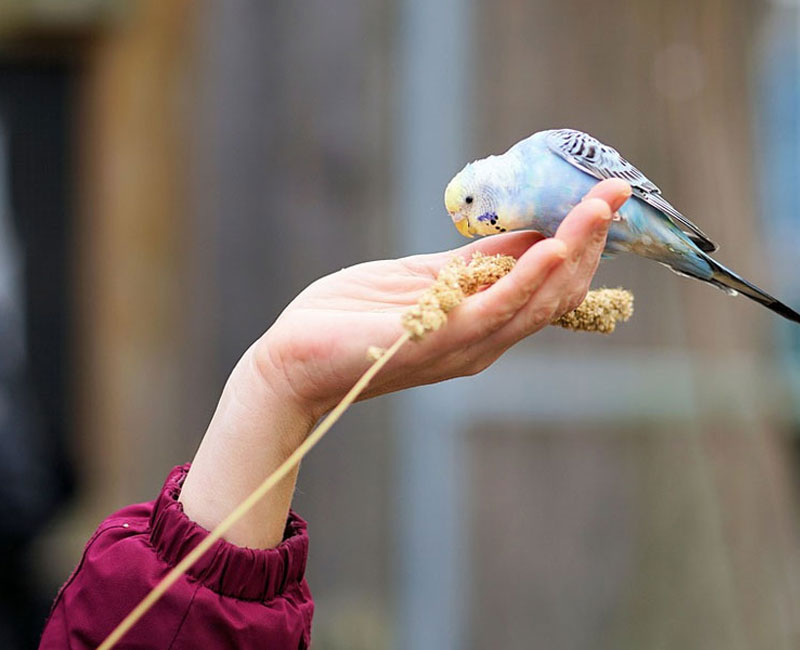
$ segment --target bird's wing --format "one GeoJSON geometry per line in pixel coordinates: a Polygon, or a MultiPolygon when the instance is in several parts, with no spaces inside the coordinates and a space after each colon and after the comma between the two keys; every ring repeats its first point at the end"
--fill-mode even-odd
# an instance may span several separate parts
{"type": "Polygon", "coordinates": [[[639,170],[620,155],[618,151],[583,132],[570,129],[558,129],[547,132],[546,142],[551,151],[555,153],[577,168],[601,180],[608,178],[618,178],[629,182],[635,196],[662,212],[684,231],[703,252],[714,252],[718,247],[707,235],[669,203],[660,193],[660,189],[639,170]]]}

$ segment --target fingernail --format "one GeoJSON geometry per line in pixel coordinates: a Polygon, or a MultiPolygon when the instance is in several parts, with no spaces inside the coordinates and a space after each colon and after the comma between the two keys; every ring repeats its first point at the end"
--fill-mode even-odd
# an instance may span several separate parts
{"type": "Polygon", "coordinates": [[[625,202],[630,198],[632,194],[632,190],[631,186],[626,184],[625,189],[617,196],[612,200],[610,207],[615,212],[620,209],[625,202]]]}

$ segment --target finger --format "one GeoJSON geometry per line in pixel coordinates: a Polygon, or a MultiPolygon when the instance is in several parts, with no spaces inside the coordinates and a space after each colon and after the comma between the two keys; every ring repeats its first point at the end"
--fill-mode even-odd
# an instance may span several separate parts
{"type": "MultiPolygon", "coordinates": [[[[579,282],[572,289],[562,294],[558,311],[558,315],[575,308],[584,298],[588,290],[590,281],[597,269],[602,252],[605,247],[608,230],[611,224],[609,219],[610,215],[601,205],[592,206],[590,212],[596,207],[601,217],[601,225],[593,224],[594,232],[585,246],[575,269],[576,278],[579,282]]],[[[619,179],[608,179],[595,185],[584,198],[584,202],[602,201],[606,203],[611,213],[615,213],[631,195],[632,191],[628,183],[619,179]]],[[[569,224],[582,216],[582,210],[578,210],[576,206],[565,219],[569,224]]]]}
{"type": "Polygon", "coordinates": [[[555,237],[564,242],[567,248],[567,259],[545,278],[540,287],[506,325],[496,332],[493,343],[501,347],[506,347],[549,324],[560,312],[564,304],[577,301],[587,289],[603,247],[611,215],[610,207],[605,201],[595,198],[590,198],[577,205],[563,221],[555,237]]]}
{"type": "Polygon", "coordinates": [[[571,221],[572,230],[565,233],[565,237],[575,237],[567,247],[572,248],[571,263],[565,267],[565,273],[572,272],[573,277],[569,279],[572,285],[560,294],[559,312],[570,310],[582,301],[591,280],[599,264],[601,254],[605,247],[612,216],[612,212],[609,205],[601,199],[589,198],[574,209],[568,217],[571,221]]]}
{"type": "Polygon", "coordinates": [[[550,273],[564,261],[567,252],[565,244],[559,240],[551,238],[542,240],[529,248],[519,259],[512,271],[486,290],[467,299],[453,314],[450,326],[450,333],[455,339],[467,341],[483,337],[501,327],[513,318],[521,308],[525,306],[550,273]]]}
{"type": "Polygon", "coordinates": [[[597,243],[605,237],[605,233],[612,217],[612,210],[607,202],[599,198],[591,197],[584,200],[573,208],[558,227],[555,237],[566,244],[568,252],[567,263],[565,271],[576,269],[581,260],[588,245],[592,243],[597,243]]]}
{"type": "Polygon", "coordinates": [[[517,231],[492,236],[474,241],[459,248],[441,252],[407,257],[400,260],[413,272],[428,275],[435,277],[444,265],[453,257],[457,255],[469,260],[476,251],[487,255],[504,254],[518,258],[535,243],[545,238],[542,234],[532,231],[517,231]]]}

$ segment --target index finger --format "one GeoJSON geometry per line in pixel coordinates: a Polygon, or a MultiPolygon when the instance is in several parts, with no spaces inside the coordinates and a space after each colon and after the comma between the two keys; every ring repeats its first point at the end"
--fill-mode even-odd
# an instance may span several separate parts
{"type": "MultiPolygon", "coordinates": [[[[606,236],[614,214],[632,194],[631,186],[627,182],[617,179],[607,179],[594,186],[584,198],[583,202],[574,208],[562,224],[565,229],[570,229],[580,230],[587,227],[595,229],[587,237],[585,232],[578,236],[580,251],[570,257],[578,260],[573,269],[578,277],[584,277],[588,283],[596,270],[600,260],[600,256],[606,244],[606,236]],[[575,213],[579,213],[582,206],[593,201],[607,204],[608,212],[603,211],[603,217],[599,223],[595,220],[578,224],[575,213]]],[[[562,235],[561,227],[555,237],[562,235]]]]}

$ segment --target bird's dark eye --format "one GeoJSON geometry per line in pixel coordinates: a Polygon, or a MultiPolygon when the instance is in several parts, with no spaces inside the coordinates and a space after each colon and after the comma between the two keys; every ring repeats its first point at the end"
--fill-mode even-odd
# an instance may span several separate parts
{"type": "Polygon", "coordinates": [[[474,201],[473,196],[470,195],[465,198],[465,202],[468,204],[470,204],[474,201]]]}

